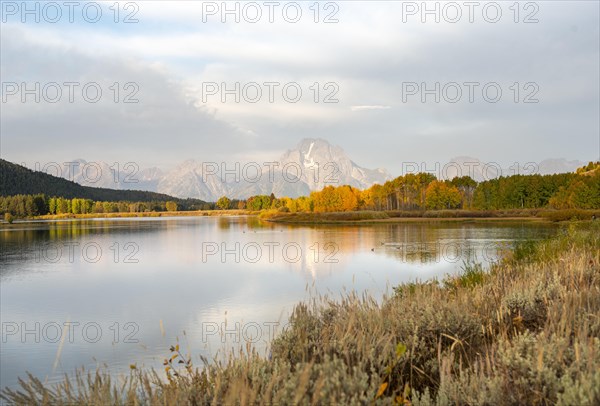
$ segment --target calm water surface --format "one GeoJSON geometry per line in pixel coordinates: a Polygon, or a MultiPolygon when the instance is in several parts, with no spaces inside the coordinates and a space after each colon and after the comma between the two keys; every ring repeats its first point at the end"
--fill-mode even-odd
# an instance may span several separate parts
{"type": "Polygon", "coordinates": [[[217,357],[247,340],[266,353],[270,337],[286,324],[288,314],[297,302],[319,294],[337,297],[349,291],[368,292],[379,299],[394,286],[402,282],[428,279],[458,272],[465,261],[488,263],[497,259],[499,249],[510,247],[516,240],[545,238],[558,230],[552,225],[527,222],[488,223],[409,223],[351,226],[287,226],[264,223],[253,217],[182,217],[170,218],[111,219],[24,223],[0,228],[1,257],[0,290],[2,329],[0,385],[16,387],[17,378],[27,371],[51,383],[81,367],[88,369],[106,368],[113,374],[126,374],[130,364],[160,368],[170,345],[180,342],[183,351],[192,353],[194,364],[200,365],[199,355],[217,357]]]}

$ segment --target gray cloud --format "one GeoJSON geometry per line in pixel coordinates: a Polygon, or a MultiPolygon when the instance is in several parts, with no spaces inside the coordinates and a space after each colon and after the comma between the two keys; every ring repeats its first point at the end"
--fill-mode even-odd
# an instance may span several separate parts
{"type": "Polygon", "coordinates": [[[2,81],[38,80],[43,81],[96,81],[105,84],[133,81],[140,84],[139,104],[126,105],[105,100],[100,104],[78,103],[66,105],[6,103],[2,111],[2,156],[15,161],[69,159],[75,157],[113,161],[132,160],[166,167],[190,157],[205,160],[260,159],[276,156],[305,137],[320,137],[342,146],[353,159],[368,167],[386,167],[393,173],[399,172],[401,161],[444,161],[453,156],[468,155],[504,163],[542,160],[551,157],[586,160],[598,159],[600,145],[598,121],[599,99],[599,33],[598,4],[594,2],[539,2],[538,24],[515,24],[507,14],[497,25],[484,22],[449,24],[400,23],[400,3],[340,2],[340,23],[326,26],[311,24],[200,24],[197,13],[186,13],[186,2],[176,4],[167,15],[148,9],[146,23],[129,32],[81,27],[70,28],[81,35],[62,34],[47,27],[4,25],[2,30],[2,81]],[[309,96],[300,103],[201,103],[199,90],[203,81],[260,82],[272,80],[300,82],[309,96]],[[404,82],[428,83],[498,82],[503,90],[503,99],[495,104],[484,101],[478,91],[474,103],[466,102],[466,93],[458,103],[421,103],[416,95],[404,102],[402,96],[404,82]],[[309,85],[333,81],[339,85],[338,104],[316,104],[310,100],[309,85]],[[533,81],[539,88],[537,104],[513,103],[512,83],[520,83],[520,100],[529,92],[522,85],[533,81]],[[184,28],[170,31],[164,28],[172,20],[184,28]],[[30,146],[44,146],[32,151],[30,146]]]}
{"type": "Polygon", "coordinates": [[[129,161],[172,165],[186,158],[207,154],[226,156],[231,144],[242,148],[248,145],[248,138],[232,125],[216,118],[207,108],[197,107],[192,99],[187,99],[183,86],[169,78],[168,73],[139,62],[120,58],[108,59],[83,54],[75,50],[58,47],[51,49],[23,41],[17,29],[7,28],[3,48],[3,61],[9,61],[3,68],[3,82],[39,81],[42,86],[50,82],[58,82],[63,92],[59,103],[47,103],[43,96],[38,104],[29,95],[26,103],[22,103],[18,96],[9,96],[3,106],[2,131],[2,144],[3,156],[18,162],[70,160],[75,157],[123,162],[129,161]],[[87,83],[96,83],[102,89],[102,96],[97,103],[87,102],[82,95],[82,86],[87,83]],[[73,102],[69,102],[66,82],[76,82],[82,85],[75,88],[73,102]],[[119,103],[115,102],[115,93],[111,88],[115,83],[120,84],[119,103]],[[138,103],[123,103],[124,97],[131,94],[138,103]],[[139,87],[123,88],[130,81],[139,87]],[[22,61],[28,61],[23,70],[22,61]]]}

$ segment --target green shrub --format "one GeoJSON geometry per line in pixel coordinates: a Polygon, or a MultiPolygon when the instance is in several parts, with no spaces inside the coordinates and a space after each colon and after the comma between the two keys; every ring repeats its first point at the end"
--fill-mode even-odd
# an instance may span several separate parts
{"type": "Polygon", "coordinates": [[[471,288],[482,284],[485,280],[487,272],[480,263],[464,263],[460,274],[448,277],[443,281],[446,288],[453,290],[464,288],[471,288]]]}

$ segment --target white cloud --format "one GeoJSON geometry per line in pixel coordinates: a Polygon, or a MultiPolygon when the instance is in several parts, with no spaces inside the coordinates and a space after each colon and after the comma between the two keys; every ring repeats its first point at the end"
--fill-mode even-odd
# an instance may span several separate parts
{"type": "Polygon", "coordinates": [[[30,143],[51,144],[35,153],[111,161],[116,154],[145,156],[154,161],[212,155],[239,155],[251,150],[283,150],[296,144],[300,137],[322,137],[340,145],[365,166],[386,166],[392,170],[402,156],[441,160],[467,153],[495,160],[494,153],[509,161],[527,155],[534,161],[553,156],[585,160],[596,159],[598,126],[598,3],[542,2],[538,24],[514,24],[509,13],[501,23],[422,24],[416,19],[404,24],[399,14],[401,2],[356,2],[339,2],[338,24],[316,24],[309,18],[297,24],[278,23],[237,24],[203,23],[200,4],[189,2],[140,2],[139,23],[126,26],[82,24],[67,25],[7,23],[2,25],[2,81],[52,81],[83,80],[139,82],[141,101],[136,107],[116,104],[66,106],[62,105],[8,103],[2,107],[2,155],[17,160],[31,155],[30,143]],[[403,102],[403,82],[443,82],[494,81],[503,84],[503,103],[421,103],[419,95],[403,102]],[[230,86],[274,81],[300,83],[304,97],[296,104],[277,98],[275,102],[221,102],[217,97],[202,103],[202,84],[208,82],[225,83],[230,86]],[[513,83],[537,82],[540,88],[538,104],[513,103],[510,87],[513,83]],[[336,103],[322,103],[328,91],[322,87],[329,82],[337,84],[336,103]],[[311,85],[319,83],[318,103],[311,85]]]}
{"type": "Polygon", "coordinates": [[[391,108],[391,106],[385,105],[355,105],[357,106],[352,106],[349,108],[353,111],[359,111],[378,110],[386,110],[391,108]]]}

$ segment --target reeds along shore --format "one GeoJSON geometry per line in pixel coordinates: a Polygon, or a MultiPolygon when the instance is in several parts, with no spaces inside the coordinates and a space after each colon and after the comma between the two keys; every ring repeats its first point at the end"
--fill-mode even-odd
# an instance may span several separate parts
{"type": "Polygon", "coordinates": [[[557,222],[562,221],[585,220],[600,219],[600,210],[564,209],[565,210],[542,209],[480,210],[415,210],[403,211],[399,210],[385,211],[370,211],[326,212],[300,212],[292,213],[275,210],[265,210],[260,213],[260,218],[271,222],[295,224],[340,223],[416,221],[447,221],[476,220],[480,221],[491,220],[540,220],[557,222]]]}
{"type": "Polygon", "coordinates": [[[440,282],[413,283],[397,287],[394,294],[380,303],[367,296],[351,295],[337,301],[319,298],[296,306],[287,329],[271,343],[271,357],[263,357],[252,351],[240,351],[225,362],[191,366],[184,362],[166,372],[133,370],[125,381],[117,381],[100,372],[81,374],[56,386],[48,387],[32,376],[19,390],[4,390],[2,397],[10,403],[23,404],[288,404],[519,405],[600,405],[600,224],[588,222],[569,225],[552,240],[518,245],[502,262],[485,271],[478,266],[468,266],[463,274],[440,282]]]}

